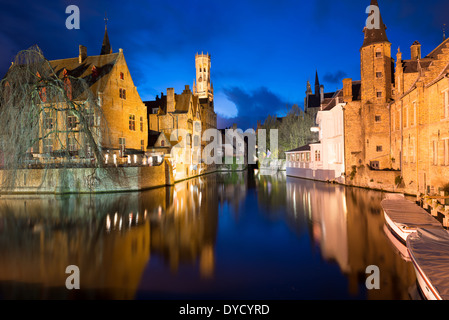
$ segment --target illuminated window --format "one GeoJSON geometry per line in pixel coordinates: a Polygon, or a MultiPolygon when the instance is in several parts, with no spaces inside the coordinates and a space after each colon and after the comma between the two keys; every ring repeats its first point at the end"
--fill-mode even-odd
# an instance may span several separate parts
{"type": "Polygon", "coordinates": [[[75,129],[77,126],[77,120],[76,116],[68,116],[67,121],[69,130],[70,129],[75,129]]]}
{"type": "Polygon", "coordinates": [[[53,129],[54,123],[53,118],[50,112],[45,112],[44,115],[44,129],[49,129],[49,130],[53,129]]]}
{"type": "Polygon", "coordinates": [[[68,151],[72,151],[72,152],[77,150],[77,148],[76,139],[72,137],[73,138],[68,138],[68,151]]]}
{"type": "Polygon", "coordinates": [[[53,152],[53,139],[48,138],[44,138],[46,139],[43,139],[43,149],[44,153],[49,153],[53,152]]]}
{"type": "Polygon", "coordinates": [[[129,130],[134,131],[135,131],[135,115],[130,114],[129,117],[129,130]]]}
{"type": "Polygon", "coordinates": [[[120,87],[119,92],[120,98],[126,100],[126,90],[121,88],[120,87]]]}

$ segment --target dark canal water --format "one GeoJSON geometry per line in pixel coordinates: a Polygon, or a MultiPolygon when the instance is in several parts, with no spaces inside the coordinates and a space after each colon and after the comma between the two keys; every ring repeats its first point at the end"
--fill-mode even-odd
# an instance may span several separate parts
{"type": "Polygon", "coordinates": [[[210,174],[169,187],[139,193],[90,195],[48,196],[0,196],[0,298],[7,299],[305,299],[409,299],[416,289],[412,264],[403,260],[384,232],[384,219],[379,205],[383,194],[378,192],[345,187],[287,177],[283,174],[264,176],[242,173],[210,174]],[[70,265],[77,265],[80,271],[80,290],[67,290],[65,284],[67,276],[66,267],[70,265]],[[365,285],[368,265],[377,265],[380,271],[380,290],[368,290],[365,285]]]}

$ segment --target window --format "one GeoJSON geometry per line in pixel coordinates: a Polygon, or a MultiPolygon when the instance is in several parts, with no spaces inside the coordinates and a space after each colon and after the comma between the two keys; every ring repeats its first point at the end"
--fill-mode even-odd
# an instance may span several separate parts
{"type": "Polygon", "coordinates": [[[46,112],[45,114],[44,112],[44,128],[49,130],[53,129],[54,124],[53,119],[53,118],[50,112],[46,112]]]}
{"type": "Polygon", "coordinates": [[[405,116],[404,122],[404,126],[406,129],[409,125],[409,109],[407,105],[405,108],[405,113],[404,118],[405,116]]]}
{"type": "Polygon", "coordinates": [[[321,161],[320,152],[321,151],[316,150],[315,153],[315,160],[316,162],[320,162],[321,161]]]}
{"type": "Polygon", "coordinates": [[[120,72],[120,80],[124,80],[124,73],[122,72],[120,72]]]}
{"type": "Polygon", "coordinates": [[[437,165],[438,163],[438,145],[437,141],[433,141],[432,148],[433,161],[433,165],[437,165]]]}
{"type": "Polygon", "coordinates": [[[416,120],[418,119],[416,119],[417,113],[417,107],[416,102],[413,102],[413,116],[411,120],[412,120],[411,122],[411,126],[415,126],[417,124],[416,120]]]}
{"type": "Polygon", "coordinates": [[[443,91],[443,101],[444,113],[444,117],[445,119],[449,118],[449,91],[445,91],[444,93],[443,91]]]}
{"type": "Polygon", "coordinates": [[[415,163],[416,162],[415,153],[415,138],[411,138],[410,141],[410,161],[411,163],[415,163]]]}
{"type": "Polygon", "coordinates": [[[144,148],[144,140],[141,140],[141,149],[143,152],[144,148]]]}
{"type": "Polygon", "coordinates": [[[392,131],[395,131],[396,129],[396,114],[393,110],[392,115],[392,131]]]}
{"type": "Polygon", "coordinates": [[[380,92],[377,92],[376,96],[377,94],[377,98],[381,98],[382,96],[382,92],[378,91],[380,92]]]}
{"type": "Polygon", "coordinates": [[[69,130],[70,129],[75,129],[77,126],[77,120],[76,116],[68,116],[67,121],[69,130]]]}
{"type": "Polygon", "coordinates": [[[375,54],[376,58],[378,58],[382,57],[382,54],[381,49],[377,49],[375,54]]]}
{"type": "Polygon", "coordinates": [[[382,152],[383,149],[382,146],[376,146],[376,151],[378,152],[382,152]]]}
{"type": "Polygon", "coordinates": [[[134,131],[135,131],[135,115],[131,115],[130,113],[129,118],[129,130],[134,131]]]}
{"type": "Polygon", "coordinates": [[[371,169],[375,170],[379,170],[379,161],[370,161],[370,165],[371,169]]]}
{"type": "Polygon", "coordinates": [[[143,132],[143,117],[140,117],[140,131],[143,132]]]}
{"type": "Polygon", "coordinates": [[[86,120],[89,127],[94,127],[95,125],[95,117],[93,113],[89,113],[86,117],[86,120]]]}
{"type": "Polygon", "coordinates": [[[376,78],[382,78],[382,72],[376,72],[376,78]]]}
{"type": "Polygon", "coordinates": [[[119,90],[119,94],[121,99],[126,100],[126,90],[121,88],[119,90]]]}
{"type": "Polygon", "coordinates": [[[375,122],[381,122],[381,116],[375,116],[375,122]]]}
{"type": "Polygon", "coordinates": [[[68,148],[67,146],[68,151],[72,151],[72,152],[77,150],[77,148],[76,139],[72,137],[70,138],[68,138],[68,148]]]}
{"type": "Polygon", "coordinates": [[[307,152],[306,155],[306,162],[310,162],[310,153],[307,152]]]}
{"type": "Polygon", "coordinates": [[[165,147],[165,140],[161,140],[161,146],[164,147],[165,147]]]}
{"type": "Polygon", "coordinates": [[[120,154],[122,157],[124,156],[126,147],[126,139],[124,138],[119,138],[119,142],[120,154]]]}
{"type": "Polygon", "coordinates": [[[43,139],[43,149],[44,153],[49,153],[53,152],[53,139],[48,138],[44,138],[46,139],[43,139]]]}
{"type": "Polygon", "coordinates": [[[444,165],[447,166],[449,165],[449,139],[442,140],[444,141],[444,165]]]}
{"type": "Polygon", "coordinates": [[[160,108],[153,108],[152,111],[153,114],[157,114],[158,113],[158,109],[160,108]]]}

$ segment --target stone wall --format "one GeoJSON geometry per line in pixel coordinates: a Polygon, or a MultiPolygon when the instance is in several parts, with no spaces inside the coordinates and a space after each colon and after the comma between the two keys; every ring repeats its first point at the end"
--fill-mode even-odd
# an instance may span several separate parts
{"type": "MultiPolygon", "coordinates": [[[[159,166],[132,167],[86,168],[54,169],[22,169],[17,171],[14,177],[15,183],[13,189],[5,189],[1,191],[5,193],[82,193],[135,191],[175,184],[174,179],[168,162],[165,162],[159,166]]],[[[6,176],[5,171],[0,171],[0,177],[3,182],[3,177],[6,176]]],[[[5,186],[4,181],[1,185],[5,186]]]]}

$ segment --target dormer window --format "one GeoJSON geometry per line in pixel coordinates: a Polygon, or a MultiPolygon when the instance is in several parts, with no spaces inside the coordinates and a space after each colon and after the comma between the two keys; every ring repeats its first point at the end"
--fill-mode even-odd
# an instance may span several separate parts
{"type": "Polygon", "coordinates": [[[93,65],[92,70],[92,76],[95,80],[98,76],[98,71],[95,65],[94,67],[93,65]]]}

